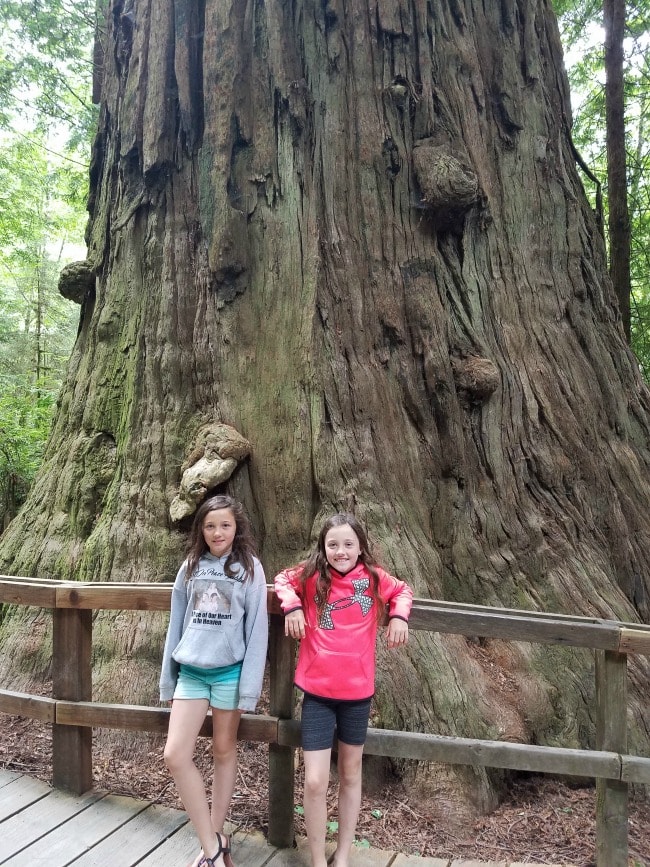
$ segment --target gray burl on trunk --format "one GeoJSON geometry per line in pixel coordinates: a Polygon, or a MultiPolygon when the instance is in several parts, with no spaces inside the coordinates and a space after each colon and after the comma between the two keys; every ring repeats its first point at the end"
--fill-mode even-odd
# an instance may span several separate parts
{"type": "MultiPolygon", "coordinates": [[[[605,262],[604,245],[582,189],[571,146],[569,95],[555,19],[547,0],[204,0],[111,0],[96,56],[100,119],[93,153],[87,259],[67,293],[82,297],[79,333],[42,470],[25,507],[1,539],[0,567],[12,573],[90,580],[171,580],[180,561],[188,523],[186,499],[217,487],[243,499],[253,518],[267,575],[301,557],[324,516],[339,508],[354,510],[367,525],[386,565],[426,597],[647,622],[650,555],[650,398],[626,343],[605,262]]],[[[594,743],[593,656],[576,650],[415,633],[406,652],[381,650],[375,725],[573,747],[594,743]]],[[[154,700],[165,619],[119,614],[95,622],[94,690],[101,699],[154,700]]],[[[3,678],[12,655],[23,661],[14,683],[44,677],[49,663],[46,621],[4,620],[3,678]]],[[[484,770],[418,770],[421,785],[465,790],[482,807],[495,802],[500,775],[484,770]]],[[[650,669],[631,661],[630,750],[648,750],[650,669]]]]}

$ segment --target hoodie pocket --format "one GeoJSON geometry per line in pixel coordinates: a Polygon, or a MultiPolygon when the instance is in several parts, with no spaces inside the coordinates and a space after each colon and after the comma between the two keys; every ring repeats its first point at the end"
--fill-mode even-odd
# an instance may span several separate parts
{"type": "Polygon", "coordinates": [[[175,660],[181,664],[193,665],[202,668],[210,668],[227,666],[241,660],[234,653],[230,638],[230,629],[221,630],[213,628],[209,630],[190,626],[182,636],[172,655],[175,660]]]}
{"type": "Polygon", "coordinates": [[[343,698],[357,695],[359,691],[367,691],[369,685],[371,690],[375,687],[372,683],[372,672],[364,663],[363,657],[357,653],[342,653],[320,650],[315,655],[305,669],[305,677],[308,682],[308,690],[318,694],[318,687],[327,688],[327,693],[343,698]]]}

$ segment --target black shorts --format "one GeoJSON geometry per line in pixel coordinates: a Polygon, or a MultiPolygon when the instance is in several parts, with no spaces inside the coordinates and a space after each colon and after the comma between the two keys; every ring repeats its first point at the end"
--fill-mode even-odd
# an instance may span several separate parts
{"type": "Polygon", "coordinates": [[[303,698],[301,722],[303,750],[312,751],[332,748],[335,737],[341,742],[350,745],[364,745],[366,738],[369,721],[371,698],[355,701],[348,701],[322,698],[305,693],[303,698]]]}

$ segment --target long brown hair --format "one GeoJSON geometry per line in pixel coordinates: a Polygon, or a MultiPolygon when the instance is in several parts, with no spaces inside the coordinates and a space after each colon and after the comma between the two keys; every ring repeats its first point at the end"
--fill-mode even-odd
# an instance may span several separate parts
{"type": "Polygon", "coordinates": [[[301,566],[300,580],[304,584],[308,578],[317,573],[316,586],[316,602],[319,622],[329,597],[331,582],[330,564],[328,563],[325,548],[325,539],[328,533],[332,528],[348,525],[358,538],[360,549],[358,561],[364,564],[371,576],[370,592],[376,604],[376,616],[380,621],[384,613],[384,604],[379,594],[379,576],[376,570],[380,567],[371,550],[365,530],[353,515],[348,513],[337,513],[329,518],[324,524],[320,532],[315,548],[301,566]]]}
{"type": "Polygon", "coordinates": [[[195,570],[202,555],[209,550],[203,535],[203,525],[206,517],[210,511],[227,509],[232,512],[236,526],[236,531],[231,550],[224,565],[224,571],[229,577],[233,577],[236,573],[232,568],[233,564],[238,563],[243,567],[245,579],[253,576],[254,568],[255,545],[249,520],[241,503],[226,495],[218,495],[209,498],[202,503],[195,515],[188,543],[188,553],[185,580],[187,581],[195,570]]]}

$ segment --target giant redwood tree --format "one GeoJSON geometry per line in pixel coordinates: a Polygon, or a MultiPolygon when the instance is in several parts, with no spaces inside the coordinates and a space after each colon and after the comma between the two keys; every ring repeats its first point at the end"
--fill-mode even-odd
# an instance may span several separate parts
{"type": "MultiPolygon", "coordinates": [[[[2,538],[0,567],[13,573],[83,580],[172,580],[194,502],[207,489],[227,489],[244,500],[254,520],[267,573],[300,558],[324,515],[345,507],[366,522],[388,568],[413,583],[417,596],[647,621],[650,559],[650,400],[626,342],[606,265],[603,241],[581,186],[571,142],[569,93],[550,0],[112,0],[98,37],[96,93],[101,110],[91,169],[87,260],[62,275],[61,290],[81,303],[79,332],[43,468],[26,506],[2,538]]],[[[383,656],[375,722],[390,727],[578,746],[592,741],[590,655],[574,651],[417,633],[405,654],[383,656]]],[[[97,626],[95,675],[102,698],[110,694],[127,657],[129,700],[153,700],[162,638],[149,616],[128,621],[123,614],[97,626]]],[[[4,647],[24,663],[17,682],[47,675],[48,655],[36,642],[42,617],[28,623],[4,622],[4,647]]],[[[632,748],[648,743],[650,670],[631,662],[632,748]]],[[[459,771],[452,781],[487,802],[493,789],[488,771],[459,771]]]]}

